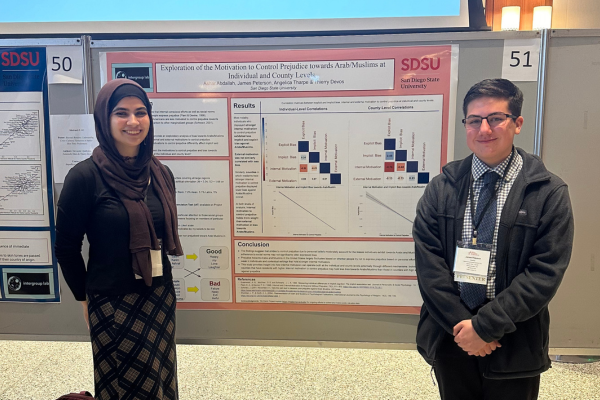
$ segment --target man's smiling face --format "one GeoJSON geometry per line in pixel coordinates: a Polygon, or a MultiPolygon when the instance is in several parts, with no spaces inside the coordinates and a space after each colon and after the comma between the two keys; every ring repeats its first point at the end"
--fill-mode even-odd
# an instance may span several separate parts
{"type": "MultiPolygon", "coordinates": [[[[512,149],[514,136],[519,134],[523,123],[523,117],[520,116],[516,119],[510,118],[493,128],[489,124],[485,119],[481,121],[481,125],[477,130],[466,125],[467,144],[470,150],[482,161],[491,167],[495,167],[510,155],[512,149]]],[[[467,118],[474,116],[484,117],[496,113],[511,114],[508,105],[508,100],[500,98],[486,97],[480,97],[470,102],[467,107],[467,118]]]]}

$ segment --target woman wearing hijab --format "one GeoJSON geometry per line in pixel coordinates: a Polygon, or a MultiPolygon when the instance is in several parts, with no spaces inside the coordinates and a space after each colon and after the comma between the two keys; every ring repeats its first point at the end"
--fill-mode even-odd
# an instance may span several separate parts
{"type": "Polygon", "coordinates": [[[172,280],[171,266],[167,254],[182,256],[183,252],[178,238],[174,180],[172,173],[153,156],[153,128],[150,102],[144,90],[135,82],[125,79],[109,81],[99,92],[94,114],[98,146],[94,149],[92,157],[76,165],[68,173],[59,199],[57,217],[56,255],[67,283],[75,298],[82,303],[84,315],[90,331],[94,363],[95,396],[96,400],[135,399],[178,399],[175,344],[175,312],[176,298],[172,280]],[[87,269],[81,252],[84,234],[89,239],[89,254],[87,269]]]}

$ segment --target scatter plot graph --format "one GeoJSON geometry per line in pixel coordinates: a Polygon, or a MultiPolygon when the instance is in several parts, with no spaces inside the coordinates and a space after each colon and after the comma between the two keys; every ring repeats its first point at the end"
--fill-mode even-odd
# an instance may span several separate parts
{"type": "Polygon", "coordinates": [[[0,110],[0,160],[5,161],[19,161],[32,160],[37,161],[41,160],[40,133],[40,125],[39,114],[38,110],[20,111],[15,110],[7,111],[0,110]]]}
{"type": "Polygon", "coordinates": [[[42,165],[3,164],[0,170],[0,215],[42,215],[44,210],[43,203],[42,180],[42,165]]]}
{"type": "Polygon", "coordinates": [[[292,199],[288,196],[281,192],[278,193],[293,203],[316,219],[321,222],[325,225],[334,230],[336,229],[322,219],[306,208],[292,199]]]}
{"type": "Polygon", "coordinates": [[[353,216],[350,227],[362,236],[389,237],[400,237],[407,238],[412,236],[412,228],[416,212],[416,203],[419,197],[415,195],[415,191],[419,191],[421,195],[424,189],[416,188],[408,188],[399,186],[395,188],[371,188],[361,193],[356,200],[351,206],[353,216]]]}
{"type": "Polygon", "coordinates": [[[291,190],[275,190],[270,203],[265,226],[265,234],[280,234],[298,236],[315,235],[320,236],[333,236],[344,234],[347,230],[347,220],[344,212],[340,212],[344,202],[336,190],[321,188],[304,189],[298,188],[291,190]]]}
{"type": "Polygon", "coordinates": [[[409,222],[413,224],[414,221],[406,217],[386,204],[370,193],[368,192],[367,191],[365,197],[375,203],[397,215],[409,222]]]}

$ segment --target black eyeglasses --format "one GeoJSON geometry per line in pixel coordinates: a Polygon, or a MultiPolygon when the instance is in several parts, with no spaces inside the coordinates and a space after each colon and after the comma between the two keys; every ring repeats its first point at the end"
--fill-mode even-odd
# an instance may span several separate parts
{"type": "Polygon", "coordinates": [[[509,118],[515,119],[519,117],[511,114],[502,113],[498,112],[499,113],[492,113],[486,117],[476,116],[471,116],[464,119],[462,121],[466,128],[475,130],[480,128],[482,123],[482,119],[486,119],[490,127],[494,128],[505,122],[509,118]]]}

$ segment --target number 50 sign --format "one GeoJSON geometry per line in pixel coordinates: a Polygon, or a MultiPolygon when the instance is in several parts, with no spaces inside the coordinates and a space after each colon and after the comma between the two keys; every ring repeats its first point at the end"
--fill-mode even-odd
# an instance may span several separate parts
{"type": "Polygon", "coordinates": [[[83,75],[83,59],[82,46],[47,46],[47,62],[48,82],[51,84],[81,84],[83,75]]]}
{"type": "Polygon", "coordinates": [[[540,39],[519,39],[515,40],[504,40],[504,47],[502,73],[502,78],[508,79],[512,81],[536,81],[538,76],[539,55],[540,47],[540,39]]]}

